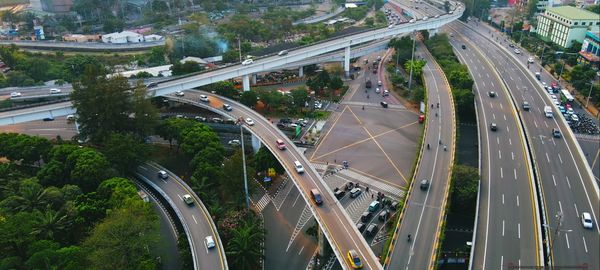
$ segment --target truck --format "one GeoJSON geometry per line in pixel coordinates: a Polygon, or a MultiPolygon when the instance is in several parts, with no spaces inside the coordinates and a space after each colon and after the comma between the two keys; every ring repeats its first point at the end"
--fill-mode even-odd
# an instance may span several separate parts
{"type": "Polygon", "coordinates": [[[548,118],[552,118],[553,116],[553,112],[551,107],[549,106],[545,106],[544,109],[544,115],[548,118]]]}
{"type": "Polygon", "coordinates": [[[372,83],[371,80],[368,80],[365,85],[365,87],[370,89],[372,87],[372,83]]]}

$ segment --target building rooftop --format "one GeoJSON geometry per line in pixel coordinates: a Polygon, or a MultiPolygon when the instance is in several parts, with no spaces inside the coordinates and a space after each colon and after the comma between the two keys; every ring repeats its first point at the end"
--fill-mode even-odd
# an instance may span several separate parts
{"type": "Polygon", "coordinates": [[[547,11],[557,14],[559,16],[572,20],[597,20],[600,18],[600,14],[597,14],[587,10],[574,7],[570,6],[561,6],[559,7],[548,8],[547,11]]]}

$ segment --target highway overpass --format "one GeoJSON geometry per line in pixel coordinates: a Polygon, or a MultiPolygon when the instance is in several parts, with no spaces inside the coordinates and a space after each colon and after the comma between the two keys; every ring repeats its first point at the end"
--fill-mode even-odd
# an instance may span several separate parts
{"type": "MultiPolygon", "coordinates": [[[[345,211],[339,204],[332,192],[306,158],[298,151],[284,134],[262,116],[250,109],[234,101],[225,99],[205,92],[213,101],[206,108],[218,113],[232,118],[243,117],[252,117],[258,125],[247,128],[255,135],[271,150],[286,169],[296,185],[302,192],[303,197],[311,207],[311,209],[344,269],[350,268],[344,254],[349,250],[354,248],[363,258],[365,269],[381,269],[382,267],[378,260],[345,211]],[[325,203],[319,207],[314,207],[308,195],[311,188],[320,189],[325,203]],[[277,139],[284,139],[290,146],[288,150],[283,152],[275,149],[272,144],[277,139]],[[296,174],[292,165],[295,160],[301,161],[307,172],[303,175],[296,174]],[[230,113],[221,110],[218,104],[224,101],[234,106],[234,111],[230,113]]],[[[256,60],[254,64],[245,66],[239,64],[200,73],[160,83],[151,89],[151,96],[164,96],[179,91],[183,91],[209,84],[242,76],[245,89],[249,89],[249,75],[274,69],[326,53],[344,49],[344,68],[348,72],[350,67],[351,47],[364,43],[382,39],[414,31],[434,29],[459,18],[465,10],[461,4],[452,14],[447,14],[437,18],[378,29],[327,40],[317,44],[298,48],[283,56],[271,55],[256,60]]],[[[0,113],[0,126],[10,124],[76,113],[70,102],[61,103],[22,110],[0,113]]],[[[186,97],[182,102],[188,101],[198,106],[197,99],[191,100],[186,97]]]]}

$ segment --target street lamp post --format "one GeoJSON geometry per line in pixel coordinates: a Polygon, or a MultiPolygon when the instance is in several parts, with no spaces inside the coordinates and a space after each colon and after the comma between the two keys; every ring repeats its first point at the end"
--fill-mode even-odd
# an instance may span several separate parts
{"type": "Polygon", "coordinates": [[[413,39],[413,45],[411,53],[411,64],[409,77],[408,88],[409,92],[411,89],[413,72],[414,60],[414,54],[415,50],[416,40],[417,36],[415,31],[414,33],[415,35],[413,39]]]}
{"type": "Polygon", "coordinates": [[[587,109],[591,95],[592,89],[593,89],[594,81],[591,81],[590,84],[590,89],[586,100],[586,104],[585,106],[587,109]]]}
{"type": "MultiPolygon", "coordinates": [[[[558,237],[560,232],[570,232],[573,230],[562,230],[560,229],[562,224],[563,218],[563,213],[559,211],[556,215],[557,221],[557,225],[554,232],[554,236],[550,239],[549,252],[549,264],[554,270],[554,265],[552,264],[552,260],[556,238],[558,237]]],[[[552,229],[549,224],[544,224],[543,226],[549,228],[547,229],[552,229]]]]}
{"type": "Polygon", "coordinates": [[[239,128],[240,126],[240,134],[241,142],[242,154],[243,170],[244,184],[246,199],[245,197],[246,205],[247,209],[250,209],[250,205],[248,187],[247,174],[246,163],[245,152],[245,148],[243,130],[243,125],[240,121],[239,128]]]}
{"type": "Polygon", "coordinates": [[[237,37],[238,41],[238,45],[239,57],[239,61],[242,62],[242,58],[241,43],[241,39],[239,35],[237,37]]]}

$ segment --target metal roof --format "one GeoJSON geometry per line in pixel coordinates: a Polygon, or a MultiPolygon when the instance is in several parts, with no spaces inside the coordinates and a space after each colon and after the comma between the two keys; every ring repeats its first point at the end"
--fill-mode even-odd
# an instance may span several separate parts
{"type": "Polygon", "coordinates": [[[547,8],[547,12],[553,13],[564,18],[572,20],[600,20],[600,15],[584,9],[577,8],[570,6],[561,6],[559,7],[547,8]]]}

